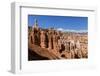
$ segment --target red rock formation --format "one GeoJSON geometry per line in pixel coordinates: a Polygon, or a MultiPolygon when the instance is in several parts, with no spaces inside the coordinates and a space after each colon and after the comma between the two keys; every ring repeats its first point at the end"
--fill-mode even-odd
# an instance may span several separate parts
{"type": "Polygon", "coordinates": [[[46,57],[49,59],[59,59],[66,58],[64,59],[80,58],[86,58],[88,57],[87,44],[87,34],[83,35],[85,34],[71,33],[65,33],[52,29],[47,29],[39,28],[38,26],[37,19],[34,25],[34,28],[33,26],[31,31],[29,31],[28,38],[28,48],[35,52],[37,54],[41,56],[46,57]]]}

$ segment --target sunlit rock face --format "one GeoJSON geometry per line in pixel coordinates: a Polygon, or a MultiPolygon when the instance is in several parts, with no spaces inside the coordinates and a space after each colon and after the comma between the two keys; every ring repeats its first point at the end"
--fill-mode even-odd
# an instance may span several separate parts
{"type": "Polygon", "coordinates": [[[68,32],[64,32],[56,30],[52,28],[45,29],[41,28],[39,28],[37,21],[36,21],[33,27],[28,28],[28,60],[42,60],[57,59],[73,59],[88,58],[88,37],[87,33],[82,33],[68,32]]]}

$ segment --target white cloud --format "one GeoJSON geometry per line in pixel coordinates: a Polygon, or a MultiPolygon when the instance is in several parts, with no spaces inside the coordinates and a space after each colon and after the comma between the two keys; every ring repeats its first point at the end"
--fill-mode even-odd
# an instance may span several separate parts
{"type": "Polygon", "coordinates": [[[61,28],[56,29],[59,31],[63,31],[65,29],[61,28]]]}
{"type": "Polygon", "coordinates": [[[86,30],[73,30],[69,29],[57,28],[58,31],[67,32],[71,32],[82,33],[86,33],[88,31],[86,30]]]}

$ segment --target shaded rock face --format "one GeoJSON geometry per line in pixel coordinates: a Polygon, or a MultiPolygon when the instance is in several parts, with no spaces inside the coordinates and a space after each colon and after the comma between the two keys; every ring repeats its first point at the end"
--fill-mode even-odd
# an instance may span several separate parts
{"type": "Polygon", "coordinates": [[[33,51],[35,50],[32,50],[28,49],[28,59],[29,61],[34,60],[39,60],[37,59],[42,60],[48,60],[49,58],[41,56],[35,52],[33,51]]]}
{"type": "Polygon", "coordinates": [[[28,59],[29,61],[34,60],[45,60],[60,59],[75,59],[84,58],[88,58],[88,53],[87,48],[88,50],[87,46],[88,46],[87,34],[83,34],[73,33],[66,32],[66,33],[52,29],[45,29],[39,28],[37,23],[35,23],[34,27],[30,28],[32,29],[28,31],[28,59]]]}

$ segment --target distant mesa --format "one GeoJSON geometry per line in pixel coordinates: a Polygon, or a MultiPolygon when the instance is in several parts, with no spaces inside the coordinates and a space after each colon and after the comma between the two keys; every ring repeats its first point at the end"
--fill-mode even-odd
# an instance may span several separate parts
{"type": "Polygon", "coordinates": [[[69,29],[57,28],[56,30],[64,32],[70,32],[81,33],[87,33],[87,30],[75,30],[69,29]]]}

